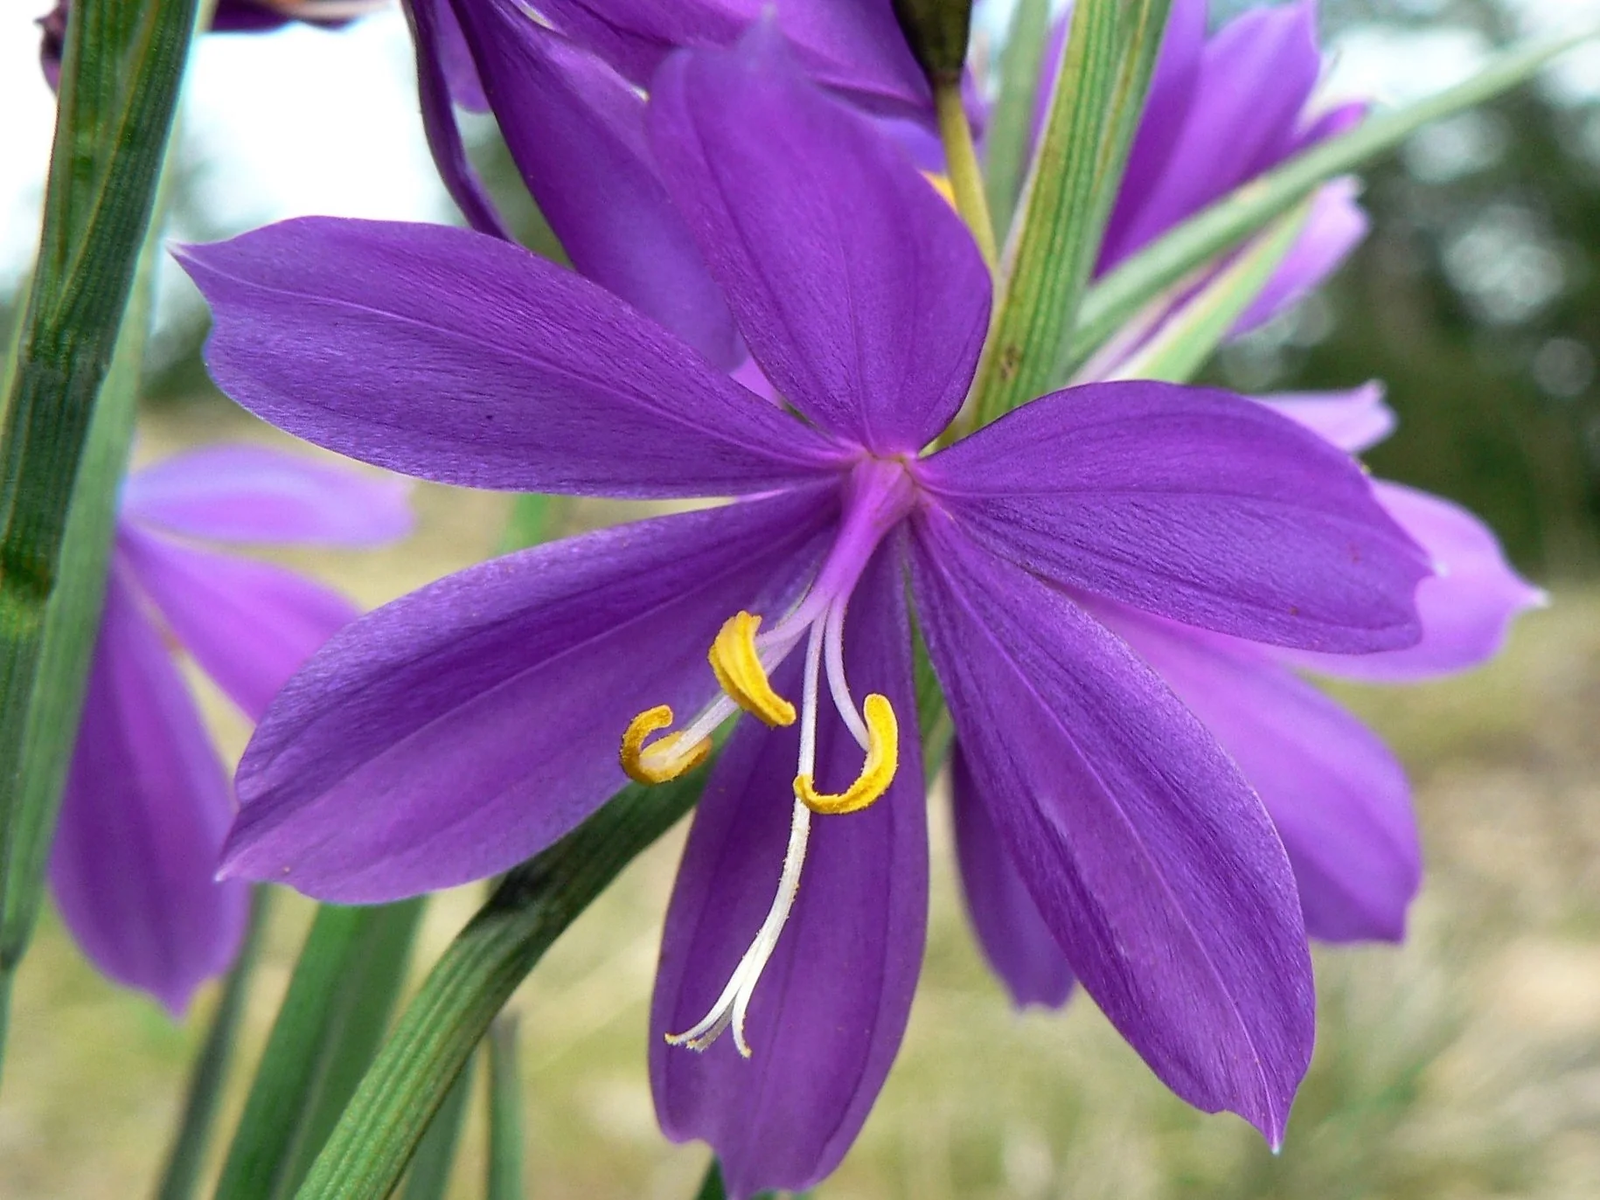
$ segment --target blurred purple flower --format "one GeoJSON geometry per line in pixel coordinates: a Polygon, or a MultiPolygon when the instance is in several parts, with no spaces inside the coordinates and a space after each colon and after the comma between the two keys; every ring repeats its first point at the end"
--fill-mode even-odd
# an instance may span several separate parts
{"type": "Polygon", "coordinates": [[[258,720],[273,695],[309,655],[357,613],[343,597],[283,569],[189,545],[188,539],[361,546],[393,540],[411,525],[403,485],[259,448],[239,446],[192,451],[132,474],[125,485],[106,598],[51,862],[51,880],[62,918],[102,974],[153,995],[176,1015],[185,1009],[197,985],[229,966],[243,931],[248,890],[237,881],[215,881],[223,839],[235,813],[226,774],[168,648],[180,645],[247,717],[258,720]]]}
{"type": "MultiPolygon", "coordinates": [[[[295,21],[326,27],[340,27],[355,18],[385,7],[389,0],[218,0],[210,26],[212,32],[268,32],[295,21]]],[[[41,29],[40,66],[51,89],[58,88],[71,0],[57,0],[55,7],[36,22],[41,29]]]]}
{"type": "Polygon", "coordinates": [[[1404,648],[1419,637],[1413,597],[1426,557],[1382,511],[1350,456],[1261,405],[1224,393],[1152,383],[1105,384],[1052,394],[934,455],[920,455],[965,397],[988,323],[989,277],[960,222],[895,147],[799,76],[770,26],[760,26],[734,50],[674,55],[655,80],[648,135],[664,183],[762,370],[803,419],[749,394],[671,333],[594,285],[502,241],[457,229],[318,219],[287,222],[180,255],[216,315],[207,359],[218,382],[255,412],[303,437],[405,472],[461,485],[640,498],[735,495],[733,505],[642,521],[483,563],[402,599],[346,628],[293,679],[263,719],[237,776],[243,807],[228,844],[225,870],[341,901],[382,901],[493,874],[551,844],[627,781],[671,778],[704,756],[711,730],[744,708],[702,798],[667,918],[652,1029],[704,1049],[729,1025],[735,1040],[689,1055],[656,1038],[651,1057],[658,1112],[671,1137],[705,1137],[721,1156],[731,1194],[808,1186],[838,1163],[865,1118],[901,1039],[921,956],[926,910],[926,842],[905,573],[989,820],[1071,969],[1155,1072],[1194,1105],[1241,1112],[1276,1143],[1311,1049],[1313,998],[1304,929],[1287,857],[1259,800],[1199,721],[1090,609],[1115,604],[1215,633],[1337,654],[1404,648]]]}

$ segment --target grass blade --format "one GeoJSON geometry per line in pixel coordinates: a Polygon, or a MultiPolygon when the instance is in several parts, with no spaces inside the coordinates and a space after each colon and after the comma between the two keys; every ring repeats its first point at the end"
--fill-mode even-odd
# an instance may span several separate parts
{"type": "Polygon", "coordinates": [[[489,1071],[489,1149],[485,1200],[522,1200],[524,1164],[523,1107],[518,1062],[516,1017],[511,1014],[503,1014],[492,1022],[486,1043],[489,1071]]]}
{"type": "Polygon", "coordinates": [[[446,1195],[472,1093],[475,1059],[469,1058],[449,1090],[419,1143],[407,1176],[401,1200],[443,1200],[446,1195]]]}
{"type": "Polygon", "coordinates": [[[266,1200],[293,1194],[373,1056],[398,995],[423,902],[419,899],[390,905],[364,908],[324,905],[319,908],[267,1044],[218,1184],[217,1200],[266,1200]]]}
{"type": "Polygon", "coordinates": [[[190,1076],[181,1118],[157,1187],[157,1200],[186,1200],[195,1195],[231,1065],[233,1052],[270,910],[270,889],[258,888],[253,892],[249,925],[238,956],[228,974],[204,1043],[190,1076]]]}
{"type": "Polygon", "coordinates": [[[195,15],[195,0],[143,4],[82,0],[69,23],[57,123],[38,259],[8,373],[0,438],[0,1050],[10,982],[31,936],[97,627],[120,478],[126,461],[148,313],[152,215],[195,15]]]}
{"type": "Polygon", "coordinates": [[[980,425],[1045,392],[1058,373],[1094,263],[1153,70],[1170,0],[1083,0],[1074,6],[1065,53],[1048,120],[1022,200],[1022,212],[1008,247],[1004,284],[975,387],[975,416],[980,425]]]}

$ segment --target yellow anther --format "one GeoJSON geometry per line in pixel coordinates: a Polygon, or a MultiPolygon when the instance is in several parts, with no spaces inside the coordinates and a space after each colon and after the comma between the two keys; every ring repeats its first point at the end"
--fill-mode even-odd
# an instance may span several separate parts
{"type": "Polygon", "coordinates": [[[957,207],[957,203],[952,183],[946,174],[929,171],[922,171],[923,176],[953,209],[957,207]]]}
{"type": "Polygon", "coordinates": [[[622,738],[620,757],[622,768],[635,781],[644,784],[661,783],[678,777],[701,763],[710,752],[709,739],[702,739],[686,749],[678,748],[683,736],[680,732],[669,733],[645,747],[645,740],[652,732],[670,727],[675,718],[671,706],[659,705],[641,713],[631,721],[622,738]]]}
{"type": "Polygon", "coordinates": [[[760,617],[741,610],[726,621],[715,638],[708,656],[710,664],[723,691],[743,709],[773,727],[790,725],[797,719],[794,705],[776,693],[756,650],[754,638],[761,621],[760,617]]]}
{"type": "Polygon", "coordinates": [[[841,794],[817,793],[811,775],[799,774],[794,781],[795,796],[812,811],[826,816],[855,812],[868,806],[885,794],[896,772],[898,755],[898,724],[893,708],[885,696],[873,692],[864,701],[864,716],[868,731],[868,747],[864,764],[858,778],[841,794]]]}

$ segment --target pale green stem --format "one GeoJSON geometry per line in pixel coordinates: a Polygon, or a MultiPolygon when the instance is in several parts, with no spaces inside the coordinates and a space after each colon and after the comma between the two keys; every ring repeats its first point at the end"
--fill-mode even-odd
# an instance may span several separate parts
{"type": "Polygon", "coordinates": [[[945,154],[950,181],[957,209],[974,236],[981,254],[992,273],[998,269],[998,252],[992,219],[988,207],[983,180],[961,96],[959,81],[935,85],[934,92],[939,131],[945,154]]]}

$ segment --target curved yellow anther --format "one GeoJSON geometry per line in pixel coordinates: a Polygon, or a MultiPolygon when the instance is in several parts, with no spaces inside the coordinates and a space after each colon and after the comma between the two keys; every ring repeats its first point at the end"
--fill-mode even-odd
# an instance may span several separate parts
{"type": "Polygon", "coordinates": [[[632,720],[623,736],[620,754],[621,765],[629,777],[642,784],[661,783],[677,777],[698,765],[705,759],[710,749],[709,740],[703,739],[685,749],[678,748],[683,736],[681,732],[670,733],[656,740],[647,748],[644,743],[647,736],[658,730],[670,727],[675,717],[670,706],[659,705],[641,713],[632,720]]]}
{"type": "Polygon", "coordinates": [[[869,806],[885,793],[896,772],[898,756],[898,724],[893,708],[885,696],[872,692],[864,700],[864,716],[868,731],[868,747],[864,764],[858,778],[841,794],[817,793],[811,775],[799,774],[794,781],[795,796],[812,811],[824,815],[836,815],[854,812],[869,806]]]}
{"type": "Polygon", "coordinates": [[[726,621],[719,631],[708,654],[710,664],[723,691],[743,709],[773,727],[790,725],[797,719],[794,705],[776,693],[756,650],[754,639],[761,617],[741,610],[726,621]]]}

